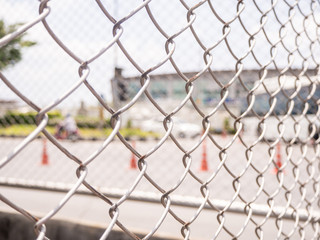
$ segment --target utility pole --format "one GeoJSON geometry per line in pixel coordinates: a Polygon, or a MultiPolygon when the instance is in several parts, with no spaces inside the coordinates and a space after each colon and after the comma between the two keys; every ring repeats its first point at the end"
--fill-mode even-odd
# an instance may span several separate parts
{"type": "Polygon", "coordinates": [[[123,78],[122,73],[122,69],[117,67],[114,70],[114,76],[111,80],[112,91],[113,103],[114,108],[117,109],[119,108],[121,104],[119,103],[127,101],[128,97],[127,86],[125,81],[123,78]]]}

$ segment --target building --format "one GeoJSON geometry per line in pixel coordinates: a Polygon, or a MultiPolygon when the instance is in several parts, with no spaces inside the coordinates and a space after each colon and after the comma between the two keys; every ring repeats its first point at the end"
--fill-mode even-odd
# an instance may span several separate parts
{"type": "Polygon", "coordinates": [[[13,111],[19,108],[19,105],[17,101],[15,100],[8,100],[0,99],[0,117],[5,115],[8,111],[13,111]]]}
{"type": "MultiPolygon", "coordinates": [[[[221,130],[226,119],[232,123],[234,120],[231,115],[239,116],[241,111],[241,105],[257,80],[261,79],[262,70],[243,70],[238,74],[233,70],[225,70],[221,71],[205,72],[193,82],[193,88],[192,99],[196,105],[204,115],[208,115],[214,111],[214,116],[210,118],[214,127],[221,130]],[[224,105],[219,104],[224,97],[224,105]]],[[[197,72],[189,72],[180,75],[176,73],[154,74],[150,74],[150,84],[147,89],[150,95],[156,103],[168,112],[170,112],[181,103],[188,93],[186,89],[188,79],[193,79],[197,74],[197,72]]],[[[140,76],[126,77],[122,76],[122,70],[117,68],[115,71],[115,76],[112,80],[113,98],[116,109],[127,102],[134,97],[141,88],[140,76]]],[[[137,126],[140,120],[153,118],[159,113],[147,98],[144,93],[128,112],[129,114],[128,118],[132,120],[137,120],[137,126]]],[[[185,120],[199,123],[203,118],[200,113],[196,114],[197,110],[189,100],[188,103],[181,109],[177,115],[185,120]]],[[[279,76],[279,70],[271,69],[266,72],[265,79],[279,76]]],[[[300,70],[292,70],[286,75],[294,75],[299,76],[300,70]]],[[[308,70],[308,74],[315,75],[315,70],[308,70]]]]}

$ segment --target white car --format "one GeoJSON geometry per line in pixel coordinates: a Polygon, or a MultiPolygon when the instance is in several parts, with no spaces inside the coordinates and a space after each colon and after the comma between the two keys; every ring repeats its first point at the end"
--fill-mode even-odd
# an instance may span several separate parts
{"type": "MultiPolygon", "coordinates": [[[[199,135],[203,132],[202,126],[196,124],[185,122],[179,119],[175,118],[173,118],[173,132],[172,130],[173,135],[182,138],[193,138],[199,135]]],[[[163,119],[159,118],[155,118],[157,119],[153,119],[142,121],[140,125],[140,128],[145,131],[159,133],[164,133],[165,129],[163,123],[163,119]]]]}

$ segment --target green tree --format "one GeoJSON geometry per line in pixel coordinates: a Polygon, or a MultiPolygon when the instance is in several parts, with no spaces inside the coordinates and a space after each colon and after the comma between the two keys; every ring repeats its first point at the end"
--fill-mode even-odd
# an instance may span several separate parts
{"type": "MultiPolygon", "coordinates": [[[[0,48],[0,70],[2,70],[7,67],[11,65],[13,65],[20,61],[22,59],[22,55],[21,51],[23,47],[28,47],[32,46],[36,44],[36,42],[24,40],[24,38],[26,34],[22,34],[11,41],[6,45],[0,48]]],[[[6,35],[11,33],[15,31],[22,24],[14,24],[6,26],[3,20],[0,20],[0,39],[6,35]]]]}

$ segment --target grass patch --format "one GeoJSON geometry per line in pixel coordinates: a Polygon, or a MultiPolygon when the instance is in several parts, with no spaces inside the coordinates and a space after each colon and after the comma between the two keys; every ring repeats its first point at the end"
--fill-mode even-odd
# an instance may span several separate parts
{"type": "MultiPolygon", "coordinates": [[[[29,125],[19,124],[1,128],[0,129],[0,135],[3,136],[26,136],[36,129],[37,126],[33,125],[29,125]]],[[[99,128],[79,128],[79,133],[82,138],[105,138],[110,135],[113,129],[109,128],[97,129],[99,128]]],[[[154,138],[159,137],[159,134],[150,132],[146,132],[136,128],[121,128],[120,131],[121,135],[125,137],[130,137],[145,138],[152,137],[154,138]]],[[[47,126],[45,129],[51,134],[53,135],[56,131],[55,127],[47,126]]]]}
{"type": "MultiPolygon", "coordinates": [[[[22,124],[18,125],[12,125],[7,127],[1,128],[0,129],[0,135],[5,136],[26,136],[30,134],[31,132],[35,130],[37,126],[33,125],[27,125],[22,124]]],[[[46,127],[46,128],[49,133],[54,134],[55,128],[53,127],[48,127],[50,126],[46,127]]]]}

